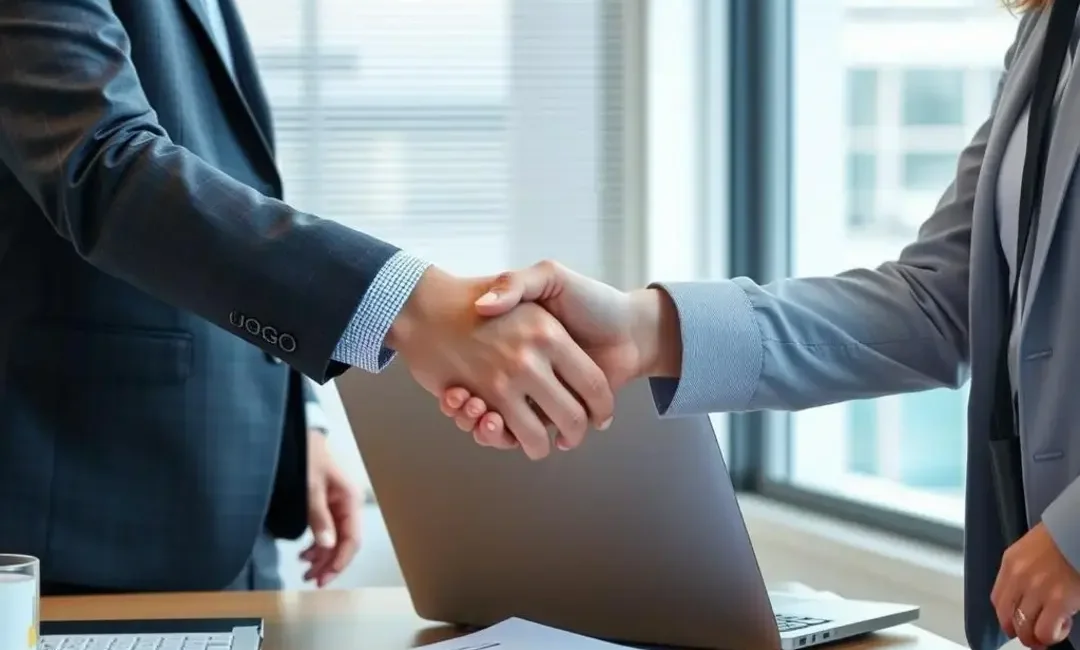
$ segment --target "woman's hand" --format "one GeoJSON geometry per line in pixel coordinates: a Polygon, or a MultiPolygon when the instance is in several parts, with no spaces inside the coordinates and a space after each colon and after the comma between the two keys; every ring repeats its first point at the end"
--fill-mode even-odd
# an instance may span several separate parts
{"type": "MultiPolygon", "coordinates": [[[[579,275],[553,262],[542,262],[529,268],[500,276],[489,293],[476,302],[476,309],[481,316],[492,317],[507,313],[522,303],[536,302],[558,319],[574,340],[596,363],[605,375],[612,391],[641,376],[676,376],[681,365],[681,344],[674,307],[669,298],[659,290],[644,290],[627,293],[598,281],[579,275]]],[[[472,432],[477,444],[506,449],[516,445],[501,414],[489,409],[490,405],[463,387],[447,389],[440,402],[443,413],[454,420],[459,429],[472,432]]],[[[563,436],[557,436],[555,446],[566,450],[570,445],[563,436]]],[[[604,430],[611,422],[593,418],[593,426],[604,430]]]]}
{"type": "Polygon", "coordinates": [[[1080,574],[1069,563],[1058,548],[1047,528],[1040,523],[1006,550],[991,596],[1002,630],[1010,637],[1018,637],[1028,648],[1041,648],[1063,641],[1071,630],[1072,618],[1080,609],[1080,574]]]}

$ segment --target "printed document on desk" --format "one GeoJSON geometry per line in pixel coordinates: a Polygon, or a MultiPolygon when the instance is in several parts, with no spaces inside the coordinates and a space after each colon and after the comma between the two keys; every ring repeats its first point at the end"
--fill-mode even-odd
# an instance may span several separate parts
{"type": "Polygon", "coordinates": [[[549,627],[518,618],[512,618],[474,633],[454,639],[420,647],[416,650],[627,650],[627,647],[598,640],[549,627]]]}

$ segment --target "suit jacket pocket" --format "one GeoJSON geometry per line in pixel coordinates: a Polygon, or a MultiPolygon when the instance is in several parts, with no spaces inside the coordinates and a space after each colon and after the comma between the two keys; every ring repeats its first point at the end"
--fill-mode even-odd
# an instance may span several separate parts
{"type": "Polygon", "coordinates": [[[11,368],[17,378],[66,379],[92,382],[174,384],[184,382],[192,374],[194,343],[192,334],[182,330],[95,325],[45,323],[25,327],[13,337],[10,355],[11,368]]]}

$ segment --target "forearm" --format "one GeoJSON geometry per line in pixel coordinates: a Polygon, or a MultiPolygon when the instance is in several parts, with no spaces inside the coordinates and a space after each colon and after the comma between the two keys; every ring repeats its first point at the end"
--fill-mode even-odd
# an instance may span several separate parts
{"type": "Polygon", "coordinates": [[[906,279],[891,270],[860,271],[836,277],[783,281],[762,287],[744,279],[707,283],[668,284],[663,287],[669,307],[654,312],[669,315],[649,321],[662,352],[653,356],[651,372],[654,395],[660,412],[676,414],[769,409],[795,410],[832,403],[941,386],[957,386],[963,379],[965,352],[962,332],[949,336],[943,328],[953,314],[934,313],[929,316],[906,279]],[[673,338],[682,342],[676,349],[673,338]]]}
{"type": "Polygon", "coordinates": [[[169,139],[150,107],[127,54],[127,37],[107,0],[58,0],[46,3],[14,0],[0,5],[0,148],[0,159],[54,227],[86,261],[168,303],[192,311],[271,353],[321,382],[343,371],[346,365],[329,360],[377,271],[398,251],[395,247],[339,225],[302,213],[231,178],[169,139]]]}

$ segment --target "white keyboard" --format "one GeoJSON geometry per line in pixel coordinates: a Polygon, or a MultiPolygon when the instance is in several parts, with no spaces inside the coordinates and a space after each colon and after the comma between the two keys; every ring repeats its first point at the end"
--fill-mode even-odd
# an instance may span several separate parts
{"type": "Polygon", "coordinates": [[[43,636],[38,650],[232,650],[234,646],[234,634],[220,634],[115,635],[47,636],[43,636]]]}

